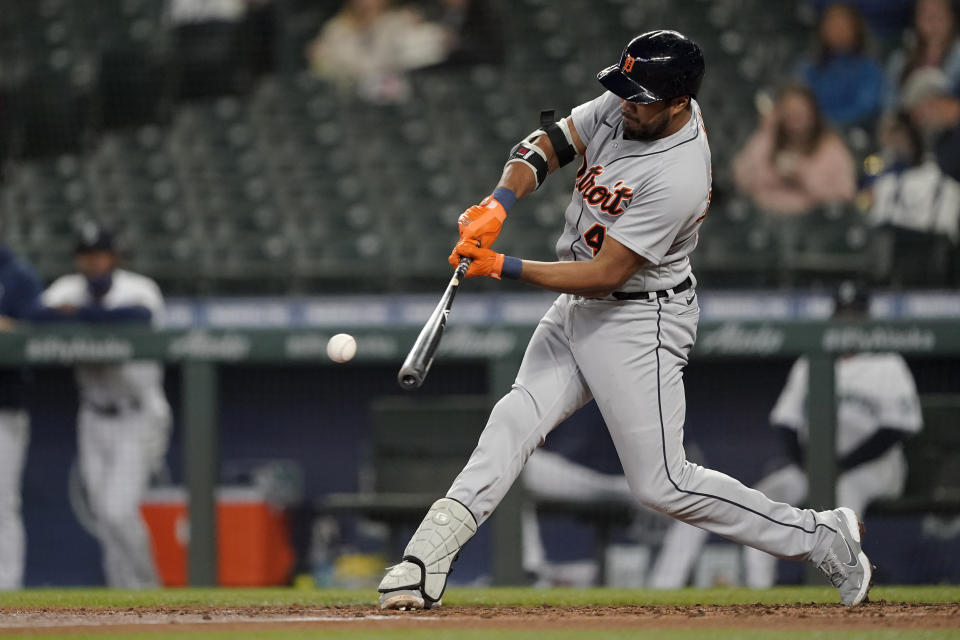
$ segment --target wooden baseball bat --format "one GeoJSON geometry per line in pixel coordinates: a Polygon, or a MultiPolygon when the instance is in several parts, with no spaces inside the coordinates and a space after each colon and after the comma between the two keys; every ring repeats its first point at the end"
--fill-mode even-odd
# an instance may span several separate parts
{"type": "Polygon", "coordinates": [[[470,257],[461,259],[439,302],[424,326],[408,354],[398,374],[398,382],[403,389],[410,391],[417,389],[422,385],[432,364],[443,334],[448,316],[455,296],[459,286],[471,262],[470,257]]]}

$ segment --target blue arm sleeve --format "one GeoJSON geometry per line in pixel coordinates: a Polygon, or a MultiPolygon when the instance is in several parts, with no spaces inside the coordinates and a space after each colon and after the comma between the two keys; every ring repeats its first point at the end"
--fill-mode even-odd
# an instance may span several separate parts
{"type": "Polygon", "coordinates": [[[840,471],[847,471],[855,467],[876,459],[885,454],[890,448],[907,439],[908,434],[901,430],[881,426],[876,433],[855,449],[837,461],[840,471]]]}
{"type": "Polygon", "coordinates": [[[55,308],[43,306],[42,304],[37,303],[22,315],[23,320],[34,323],[51,323],[76,321],[75,316],[71,314],[66,314],[55,308]]]}
{"type": "Polygon", "coordinates": [[[152,312],[146,307],[139,305],[135,305],[106,309],[96,306],[90,305],[76,309],[75,313],[65,313],[55,308],[37,305],[29,313],[25,319],[35,323],[148,323],[152,317],[152,312]]]}
{"type": "Polygon", "coordinates": [[[9,283],[5,283],[9,288],[4,298],[4,312],[14,319],[21,320],[29,320],[32,312],[40,305],[39,300],[42,293],[42,287],[39,277],[30,269],[26,268],[19,271],[16,278],[9,283]]]}
{"type": "Polygon", "coordinates": [[[146,307],[141,305],[124,306],[108,309],[97,306],[90,305],[77,309],[75,317],[78,321],[95,323],[150,322],[153,313],[146,307]]]}

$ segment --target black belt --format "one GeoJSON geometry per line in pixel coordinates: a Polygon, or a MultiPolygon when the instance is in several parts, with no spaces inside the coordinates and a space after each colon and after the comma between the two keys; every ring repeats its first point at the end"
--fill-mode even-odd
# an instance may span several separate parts
{"type": "Polygon", "coordinates": [[[122,403],[109,402],[111,403],[96,403],[88,400],[84,401],[84,405],[97,414],[108,417],[117,417],[127,410],[139,411],[141,407],[141,403],[139,399],[134,398],[122,403]]]}
{"type": "Polygon", "coordinates": [[[648,301],[657,298],[665,298],[684,291],[693,287],[693,279],[689,276],[675,287],[653,292],[627,292],[617,291],[612,293],[612,296],[618,300],[644,300],[648,301]]]}

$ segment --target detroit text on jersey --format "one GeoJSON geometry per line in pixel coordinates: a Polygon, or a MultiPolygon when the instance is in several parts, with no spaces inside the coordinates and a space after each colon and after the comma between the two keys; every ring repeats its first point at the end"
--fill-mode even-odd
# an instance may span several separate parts
{"type": "Polygon", "coordinates": [[[624,186],[622,181],[618,181],[612,188],[597,184],[596,180],[603,172],[605,168],[601,165],[595,165],[587,169],[585,156],[576,176],[576,189],[587,203],[594,206],[599,204],[602,211],[615,216],[622,214],[630,203],[634,193],[632,188],[624,186]]]}

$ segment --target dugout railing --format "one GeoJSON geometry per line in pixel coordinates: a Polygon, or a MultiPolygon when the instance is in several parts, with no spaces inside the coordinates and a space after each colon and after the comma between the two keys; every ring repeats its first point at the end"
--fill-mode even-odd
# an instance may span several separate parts
{"type": "MultiPolygon", "coordinates": [[[[218,375],[219,367],[242,364],[280,364],[310,366],[336,366],[326,358],[326,343],[331,331],[306,329],[286,330],[191,329],[154,332],[121,328],[106,330],[77,326],[40,330],[24,329],[0,335],[0,367],[70,366],[79,363],[101,363],[140,359],[153,359],[181,367],[181,414],[184,474],[190,500],[188,574],[191,585],[213,585],[216,581],[216,532],[214,492],[219,473],[218,442],[218,375]]],[[[811,425],[806,466],[810,481],[809,505],[825,507],[832,503],[836,474],[834,455],[835,415],[833,359],[840,353],[858,351],[894,351],[913,356],[960,356],[960,323],[954,320],[902,320],[885,322],[835,323],[822,321],[702,322],[694,359],[794,357],[806,354],[810,362],[808,413],[811,425]]],[[[464,336],[451,335],[439,354],[441,359],[488,360],[490,406],[510,387],[532,326],[492,326],[472,329],[464,336]]],[[[497,584],[518,584],[524,581],[519,544],[521,497],[512,490],[491,520],[493,546],[492,571],[497,584]]],[[[416,335],[416,329],[358,329],[353,332],[359,344],[355,362],[400,363],[416,335]]],[[[956,510],[959,496],[947,493],[920,507],[956,510]]]]}

